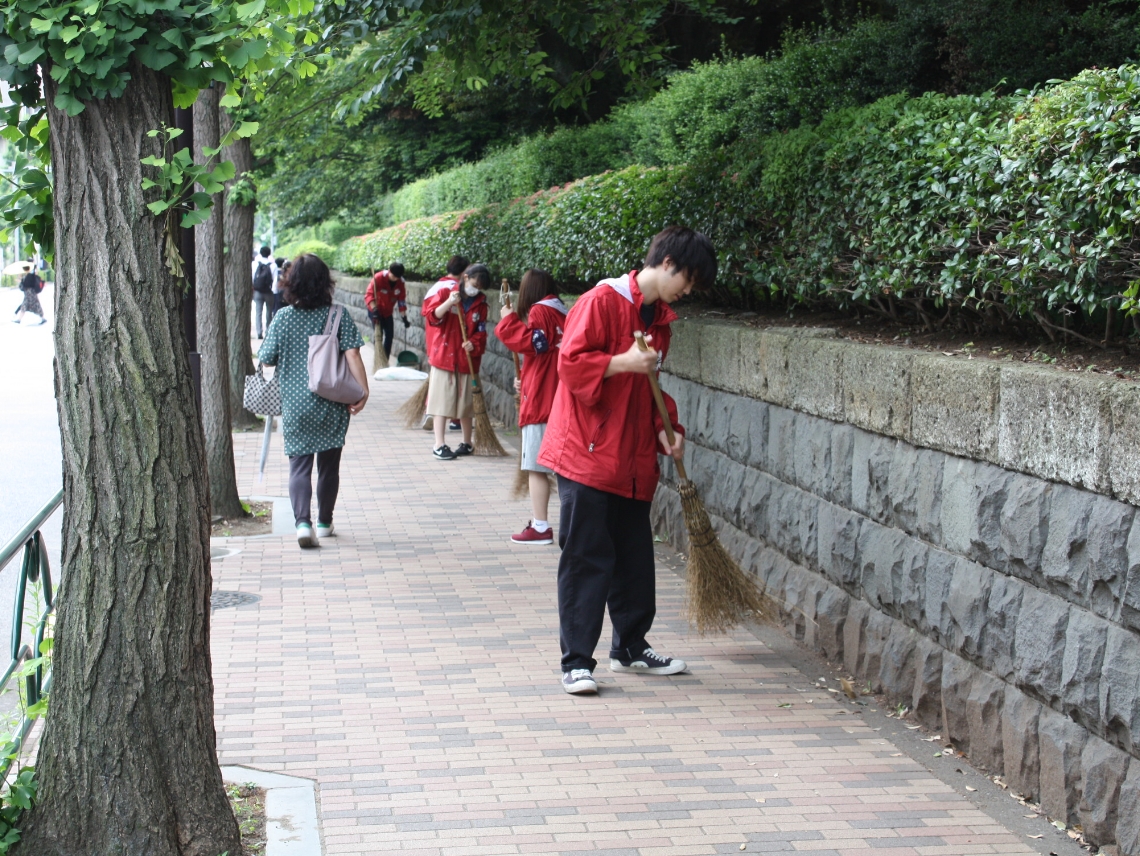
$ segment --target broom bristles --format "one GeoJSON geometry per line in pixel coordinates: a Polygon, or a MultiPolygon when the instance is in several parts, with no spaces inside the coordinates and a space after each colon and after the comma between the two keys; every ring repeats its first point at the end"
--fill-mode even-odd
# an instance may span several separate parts
{"type": "Polygon", "coordinates": [[[405,428],[417,428],[424,416],[428,393],[428,381],[425,379],[415,394],[395,411],[396,417],[402,420],[405,428]]]}
{"type": "Polygon", "coordinates": [[[505,457],[509,455],[501,444],[487,414],[485,403],[480,383],[477,374],[474,378],[475,383],[473,399],[474,403],[474,455],[488,457],[505,457]]]}
{"type": "Polygon", "coordinates": [[[750,618],[769,618],[776,614],[769,597],[754,578],[747,575],[731,557],[720,542],[694,484],[684,479],[679,485],[682,509],[690,541],[686,575],[688,592],[687,619],[700,635],[723,633],[750,618]]]}
{"type": "Polygon", "coordinates": [[[529,478],[530,472],[521,468],[521,452],[519,458],[519,467],[516,471],[515,479],[510,494],[510,498],[514,500],[518,500],[526,497],[529,493],[529,478]]]}

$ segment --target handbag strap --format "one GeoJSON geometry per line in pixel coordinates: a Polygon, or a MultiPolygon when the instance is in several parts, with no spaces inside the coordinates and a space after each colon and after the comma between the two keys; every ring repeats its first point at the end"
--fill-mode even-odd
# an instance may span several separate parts
{"type": "Polygon", "coordinates": [[[341,313],[343,308],[340,306],[331,306],[326,320],[323,335],[329,335],[338,336],[341,313]]]}

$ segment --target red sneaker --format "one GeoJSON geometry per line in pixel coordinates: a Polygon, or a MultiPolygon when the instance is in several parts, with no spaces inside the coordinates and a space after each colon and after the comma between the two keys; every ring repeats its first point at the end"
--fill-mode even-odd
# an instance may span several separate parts
{"type": "Polygon", "coordinates": [[[552,527],[541,533],[534,529],[529,521],[528,524],[521,533],[510,536],[513,543],[531,546],[537,546],[552,545],[554,540],[552,527]]]}

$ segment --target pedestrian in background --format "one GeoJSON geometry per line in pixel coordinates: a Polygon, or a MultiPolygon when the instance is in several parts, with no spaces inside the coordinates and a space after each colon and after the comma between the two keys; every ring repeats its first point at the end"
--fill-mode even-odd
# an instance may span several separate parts
{"type": "Polygon", "coordinates": [[[339,468],[350,417],[363,409],[368,397],[368,380],[359,350],[364,341],[348,313],[342,313],[338,334],[339,348],[347,360],[352,375],[365,391],[362,399],[349,405],[334,402],[310,392],[308,365],[309,337],[322,334],[333,305],[333,281],[327,265],[314,254],[303,254],[294,260],[284,281],[286,305],[278,314],[259,350],[258,357],[262,364],[276,367],[275,375],[279,382],[282,403],[281,426],[290,467],[289,491],[299,545],[303,548],[317,546],[317,539],[334,535],[333,514],[339,490],[339,468]],[[318,520],[314,531],[311,512],[313,459],[318,470],[317,485],[318,520]]]}
{"type": "Polygon", "coordinates": [[[273,284],[273,300],[270,310],[269,318],[270,324],[276,312],[285,306],[284,294],[283,277],[286,266],[291,263],[283,257],[279,257],[275,259],[275,265],[277,269],[273,284]]]}
{"type": "Polygon", "coordinates": [[[13,322],[18,324],[22,323],[25,314],[29,312],[40,317],[39,325],[46,323],[38,294],[43,291],[44,282],[33,269],[29,266],[18,287],[23,293],[23,301],[16,311],[13,322]]]}
{"type": "Polygon", "coordinates": [[[274,286],[278,278],[278,269],[268,246],[262,246],[252,265],[254,324],[256,338],[261,339],[267,330],[273,314],[274,286]]]}

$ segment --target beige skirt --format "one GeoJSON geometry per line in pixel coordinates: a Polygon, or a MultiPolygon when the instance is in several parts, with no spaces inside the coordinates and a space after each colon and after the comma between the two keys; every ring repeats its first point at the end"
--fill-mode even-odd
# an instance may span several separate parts
{"type": "Polygon", "coordinates": [[[429,415],[454,419],[471,418],[474,412],[473,388],[470,375],[450,372],[430,366],[427,404],[426,408],[429,415]]]}

